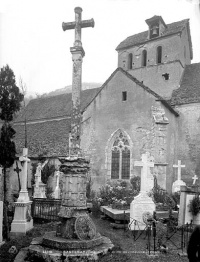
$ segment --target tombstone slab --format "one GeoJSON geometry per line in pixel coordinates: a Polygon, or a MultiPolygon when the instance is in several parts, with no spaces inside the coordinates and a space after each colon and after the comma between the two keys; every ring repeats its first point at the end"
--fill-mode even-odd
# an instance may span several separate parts
{"type": "Polygon", "coordinates": [[[147,180],[151,181],[151,179],[149,179],[150,175],[150,167],[154,167],[154,160],[152,156],[147,152],[146,154],[142,154],[142,161],[135,161],[134,165],[136,166],[140,166],[142,167],[141,172],[141,186],[139,195],[135,197],[130,206],[130,223],[129,225],[132,231],[135,227],[135,222],[137,223],[138,227],[140,230],[144,230],[146,226],[146,225],[143,220],[143,216],[145,212],[149,212],[153,215],[154,210],[155,212],[155,204],[152,199],[152,198],[148,196],[149,189],[150,190],[154,186],[147,180]],[[150,188],[149,185],[151,185],[152,187],[150,188]]]}

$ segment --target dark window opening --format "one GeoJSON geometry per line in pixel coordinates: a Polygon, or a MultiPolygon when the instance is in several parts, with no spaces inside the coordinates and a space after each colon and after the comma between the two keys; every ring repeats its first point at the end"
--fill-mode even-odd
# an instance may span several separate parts
{"type": "Polygon", "coordinates": [[[120,158],[120,153],[116,148],[113,152],[112,150],[112,155],[111,170],[111,179],[119,179],[119,174],[120,158]]]}
{"type": "Polygon", "coordinates": [[[163,47],[159,46],[157,48],[157,61],[158,65],[160,63],[162,63],[162,48],[163,47]]]}
{"type": "Polygon", "coordinates": [[[128,56],[128,69],[132,69],[133,55],[131,52],[128,56]]]}
{"type": "Polygon", "coordinates": [[[159,25],[157,24],[155,24],[151,26],[150,31],[150,38],[158,37],[159,35],[159,25]]]}
{"type": "Polygon", "coordinates": [[[165,80],[169,80],[169,73],[164,73],[166,74],[162,74],[162,75],[165,80]]]}
{"type": "Polygon", "coordinates": [[[144,50],[142,52],[142,66],[146,66],[147,64],[147,52],[148,51],[144,50]]]}
{"type": "Polygon", "coordinates": [[[122,92],[122,101],[126,101],[127,99],[127,91],[123,91],[125,92],[122,92]]]}

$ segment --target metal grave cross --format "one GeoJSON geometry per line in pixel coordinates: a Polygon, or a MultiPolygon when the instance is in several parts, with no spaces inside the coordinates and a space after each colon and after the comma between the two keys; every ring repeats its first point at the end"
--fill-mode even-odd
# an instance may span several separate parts
{"type": "Polygon", "coordinates": [[[144,192],[148,191],[145,189],[147,189],[146,184],[148,183],[147,178],[148,172],[150,167],[154,167],[154,165],[153,158],[151,158],[149,153],[147,152],[146,154],[142,154],[142,161],[136,161],[134,162],[134,166],[140,166],[142,167],[141,174],[141,181],[140,192],[144,192]]]}
{"type": "Polygon", "coordinates": [[[193,181],[193,185],[195,185],[196,181],[197,179],[198,181],[198,177],[196,175],[196,173],[194,177],[192,177],[193,181]]]}
{"type": "Polygon", "coordinates": [[[22,170],[19,168],[18,163],[16,160],[16,168],[14,170],[17,174],[18,175],[19,183],[19,192],[21,190],[20,179],[19,180],[19,175],[22,170]]]}
{"type": "Polygon", "coordinates": [[[82,46],[81,39],[81,28],[92,27],[94,27],[94,19],[86,20],[81,20],[81,18],[82,8],[78,7],[77,7],[74,9],[75,13],[75,22],[62,23],[62,27],[64,31],[72,29],[75,29],[75,39],[74,46],[82,46]]]}
{"type": "Polygon", "coordinates": [[[181,180],[181,168],[184,167],[185,167],[185,165],[181,165],[181,160],[178,160],[178,165],[173,165],[174,168],[178,168],[178,179],[176,180],[181,180]]]}

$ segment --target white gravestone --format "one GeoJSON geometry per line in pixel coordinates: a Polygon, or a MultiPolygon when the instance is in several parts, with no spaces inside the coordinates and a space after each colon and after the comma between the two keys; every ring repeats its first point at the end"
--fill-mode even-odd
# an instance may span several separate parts
{"type": "Polygon", "coordinates": [[[18,159],[23,163],[23,167],[21,184],[21,188],[17,202],[14,203],[15,207],[14,219],[13,220],[11,226],[11,236],[15,236],[19,234],[26,234],[26,232],[33,228],[33,220],[31,216],[31,206],[32,200],[31,202],[28,195],[27,186],[27,170],[28,162],[30,161],[27,156],[28,156],[28,150],[27,148],[23,148],[23,155],[18,159]]]}
{"type": "Polygon", "coordinates": [[[194,177],[192,177],[193,181],[193,185],[195,185],[196,181],[197,179],[198,181],[198,177],[196,175],[196,173],[194,177]]]}
{"type": "Polygon", "coordinates": [[[150,188],[148,179],[150,171],[150,167],[154,167],[153,156],[152,158],[148,152],[146,154],[142,154],[142,161],[135,161],[134,164],[136,166],[141,166],[141,182],[140,191],[139,195],[135,197],[130,206],[130,222],[129,227],[130,225],[131,230],[134,230],[135,224],[134,226],[134,222],[136,222],[138,229],[143,230],[145,229],[146,225],[143,220],[143,216],[145,212],[149,212],[153,215],[154,210],[155,212],[155,204],[152,199],[152,198],[148,196],[148,193],[150,189],[152,189],[153,185],[151,184],[152,187],[150,188]]]}
{"type": "Polygon", "coordinates": [[[60,172],[58,171],[57,170],[55,174],[56,180],[56,186],[54,192],[54,198],[56,199],[60,199],[60,190],[59,186],[60,172]]]}
{"type": "Polygon", "coordinates": [[[181,180],[181,168],[185,167],[185,165],[181,165],[181,160],[178,160],[178,165],[173,165],[174,168],[178,168],[178,176],[177,180],[173,183],[172,188],[172,193],[178,192],[180,191],[180,187],[183,186],[187,185],[186,184],[185,182],[181,180]]]}
{"type": "Polygon", "coordinates": [[[43,167],[41,163],[38,163],[38,165],[36,171],[35,178],[34,193],[33,197],[36,198],[46,198],[46,184],[44,184],[41,180],[41,172],[43,167]]]}

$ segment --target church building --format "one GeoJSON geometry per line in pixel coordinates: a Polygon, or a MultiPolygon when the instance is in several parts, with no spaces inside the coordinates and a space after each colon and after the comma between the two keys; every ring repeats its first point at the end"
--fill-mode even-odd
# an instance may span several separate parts
{"type": "MultiPolygon", "coordinates": [[[[108,179],[123,179],[128,180],[132,177],[140,174],[140,167],[134,167],[134,161],[140,160],[143,153],[148,152],[154,157],[155,164],[152,174],[156,176],[159,185],[171,192],[172,184],[177,178],[177,171],[173,167],[179,159],[186,167],[182,168],[181,177],[188,185],[192,185],[192,177],[196,174],[200,178],[200,63],[190,64],[193,57],[192,44],[190,32],[189,19],[167,24],[161,16],[155,16],[146,20],[147,30],[138,34],[127,37],[116,48],[118,55],[118,66],[100,88],[82,91],[81,98],[82,121],[81,132],[81,147],[85,155],[90,159],[91,173],[93,184],[93,189],[97,190],[100,186],[105,184],[108,179]]],[[[68,144],[70,129],[71,103],[71,93],[52,97],[46,97],[31,100],[24,111],[19,115],[14,124],[16,135],[15,141],[19,155],[22,151],[24,140],[24,119],[26,115],[29,155],[33,160],[41,156],[54,159],[68,155],[68,144]]]]}

